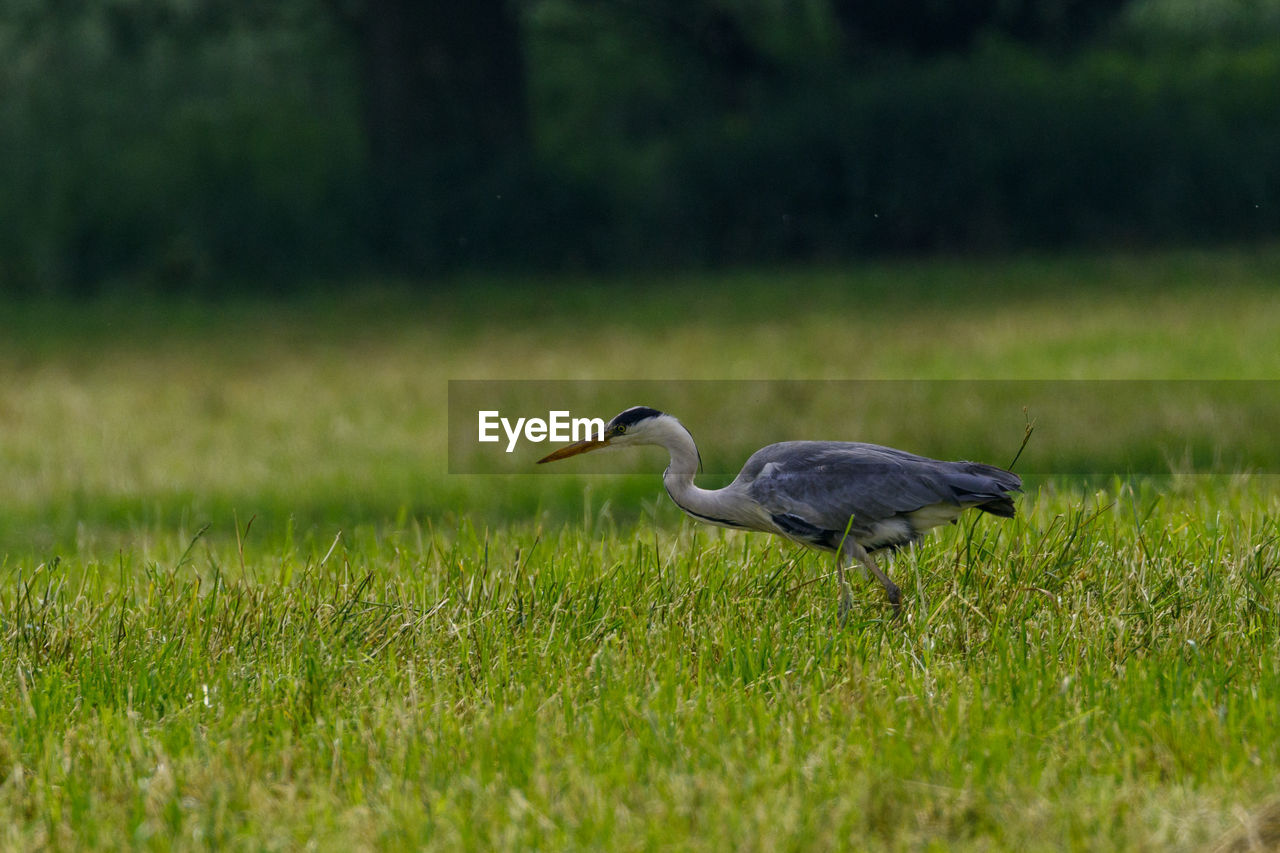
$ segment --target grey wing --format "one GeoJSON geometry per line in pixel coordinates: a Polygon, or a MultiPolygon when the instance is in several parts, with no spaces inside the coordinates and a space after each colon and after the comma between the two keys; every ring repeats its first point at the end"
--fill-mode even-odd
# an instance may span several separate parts
{"type": "MultiPolygon", "coordinates": [[[[822,547],[835,549],[847,528],[857,537],[884,529],[881,523],[923,507],[941,503],[959,505],[955,489],[947,482],[950,464],[875,445],[834,442],[789,442],[766,447],[750,458],[739,477],[741,487],[792,536],[822,547]]],[[[904,542],[914,537],[914,530],[903,524],[901,537],[904,542]]]]}

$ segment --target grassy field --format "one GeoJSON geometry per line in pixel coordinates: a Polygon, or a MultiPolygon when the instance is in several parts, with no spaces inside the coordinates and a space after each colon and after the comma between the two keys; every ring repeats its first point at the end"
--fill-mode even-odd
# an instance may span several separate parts
{"type": "MultiPolygon", "coordinates": [[[[945,530],[890,564],[906,598],[905,619],[891,620],[877,586],[855,582],[856,609],[840,631],[830,562],[773,538],[701,527],[683,519],[660,492],[661,456],[615,457],[627,477],[447,475],[447,382],[452,379],[1280,379],[1280,249],[889,264],[849,269],[552,282],[473,281],[449,296],[411,296],[395,285],[280,302],[0,305],[0,669],[11,689],[0,691],[0,848],[496,848],[739,849],[1206,849],[1276,794],[1280,761],[1280,482],[1270,471],[1101,478],[1036,477],[1012,522],[985,517],[945,530]]],[[[893,442],[893,436],[852,434],[838,405],[812,424],[812,436],[893,442]]],[[[742,416],[767,429],[769,410],[727,411],[674,412],[702,425],[742,416]]],[[[992,413],[1011,458],[1022,436],[1022,413],[992,413]]]]}

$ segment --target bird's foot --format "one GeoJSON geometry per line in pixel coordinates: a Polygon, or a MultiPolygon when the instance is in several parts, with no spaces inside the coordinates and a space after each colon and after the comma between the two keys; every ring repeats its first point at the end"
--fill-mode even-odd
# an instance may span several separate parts
{"type": "Polygon", "coordinates": [[[900,591],[898,587],[890,582],[886,587],[887,596],[891,607],[892,619],[895,621],[902,619],[906,609],[902,607],[900,591]]]}

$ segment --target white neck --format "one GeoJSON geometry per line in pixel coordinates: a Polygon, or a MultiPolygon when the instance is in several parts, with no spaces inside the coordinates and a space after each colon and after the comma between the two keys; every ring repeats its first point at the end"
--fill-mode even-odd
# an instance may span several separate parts
{"type": "Polygon", "coordinates": [[[758,514],[752,504],[737,493],[732,486],[717,490],[702,489],[694,484],[694,477],[700,466],[700,457],[692,436],[684,426],[671,416],[665,415],[649,427],[645,442],[663,446],[670,453],[670,463],[663,475],[663,482],[672,500],[688,514],[703,521],[730,527],[756,527],[752,522],[758,514]]]}

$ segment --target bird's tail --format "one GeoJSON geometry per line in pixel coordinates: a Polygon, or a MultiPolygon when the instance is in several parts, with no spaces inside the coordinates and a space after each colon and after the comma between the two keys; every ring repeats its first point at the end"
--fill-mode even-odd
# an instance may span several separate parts
{"type": "Polygon", "coordinates": [[[1022,482],[1019,476],[1007,470],[981,463],[966,462],[958,464],[958,475],[951,481],[960,502],[999,517],[1012,518],[1016,513],[1011,493],[1021,491],[1022,482]]]}

